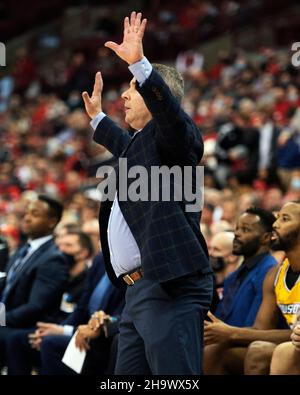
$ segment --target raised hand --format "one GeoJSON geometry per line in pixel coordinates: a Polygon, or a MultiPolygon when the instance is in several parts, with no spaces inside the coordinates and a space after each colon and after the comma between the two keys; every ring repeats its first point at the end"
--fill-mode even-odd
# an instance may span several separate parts
{"type": "Polygon", "coordinates": [[[123,42],[120,44],[110,41],[106,42],[104,45],[114,51],[119,57],[130,65],[139,61],[143,58],[143,46],[142,41],[147,21],[146,19],[142,19],[142,13],[131,12],[130,21],[128,16],[124,20],[124,31],[123,42]]]}
{"type": "Polygon", "coordinates": [[[89,95],[86,91],[82,93],[82,97],[84,102],[86,111],[90,118],[92,119],[96,117],[96,115],[102,111],[102,96],[101,98],[103,87],[103,82],[102,77],[100,72],[97,72],[95,76],[95,81],[93,90],[91,98],[89,95]]]}

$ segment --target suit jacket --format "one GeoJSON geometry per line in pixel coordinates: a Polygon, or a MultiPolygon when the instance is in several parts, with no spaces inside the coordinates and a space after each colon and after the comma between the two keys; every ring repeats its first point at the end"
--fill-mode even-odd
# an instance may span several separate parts
{"type": "MultiPolygon", "coordinates": [[[[98,143],[105,146],[117,158],[127,158],[127,168],[137,165],[144,166],[148,172],[148,185],[151,185],[151,167],[166,165],[192,166],[194,171],[203,154],[203,143],[199,130],[190,118],[181,108],[179,103],[172,95],[169,89],[157,72],[153,70],[149,78],[143,83],[142,87],[137,87],[152,115],[152,119],[132,140],[127,132],[118,127],[110,118],[106,117],[100,122],[94,134],[94,140],[98,143]]],[[[138,245],[141,255],[141,262],[145,277],[161,283],[197,271],[204,273],[211,272],[206,244],[199,227],[200,212],[185,212],[184,202],[173,201],[167,202],[136,201],[119,201],[119,205],[123,215],[138,245]]],[[[107,236],[108,221],[112,202],[105,201],[101,203],[100,214],[100,226],[102,249],[108,274],[112,282],[119,285],[121,279],[117,279],[111,265],[107,236]]],[[[163,186],[161,180],[157,188],[161,191],[163,186]]],[[[134,180],[128,178],[128,188],[134,180]]],[[[192,179],[195,184],[195,172],[192,179]]]]}
{"type": "MultiPolygon", "coordinates": [[[[74,312],[69,317],[63,321],[62,325],[71,325],[76,327],[79,325],[86,324],[90,318],[90,315],[88,309],[89,300],[95,288],[104,274],[104,263],[103,256],[100,252],[94,259],[93,263],[87,274],[83,293],[74,312]]],[[[107,290],[104,298],[99,309],[113,316],[119,316],[123,309],[125,302],[125,286],[121,290],[116,288],[112,283],[107,290]]]]}
{"type": "MultiPolygon", "coordinates": [[[[231,306],[229,308],[224,322],[230,325],[241,327],[247,327],[252,326],[255,320],[257,313],[262,301],[263,284],[267,272],[278,263],[272,255],[268,254],[259,262],[255,266],[248,274],[242,283],[232,300],[231,306]]],[[[235,271],[228,276],[225,280],[223,293],[225,294],[228,287],[236,281],[237,271],[235,271]]],[[[221,300],[215,312],[217,318],[222,305],[222,300],[221,300]]]]}
{"type": "MultiPolygon", "coordinates": [[[[69,275],[69,267],[63,255],[57,248],[53,240],[49,240],[34,252],[28,259],[21,269],[16,274],[6,300],[6,324],[11,327],[22,328],[30,327],[35,325],[37,321],[46,321],[55,322],[58,314],[61,300],[69,275]]],[[[8,270],[18,257],[17,251],[8,264],[8,270]]]]}

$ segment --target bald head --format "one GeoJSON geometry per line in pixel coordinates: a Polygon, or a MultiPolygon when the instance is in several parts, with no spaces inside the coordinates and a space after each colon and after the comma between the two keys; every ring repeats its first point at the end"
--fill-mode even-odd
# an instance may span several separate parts
{"type": "Polygon", "coordinates": [[[232,253],[234,234],[233,232],[220,232],[218,233],[212,237],[210,247],[210,252],[211,256],[217,257],[220,256],[226,256],[232,253]]]}

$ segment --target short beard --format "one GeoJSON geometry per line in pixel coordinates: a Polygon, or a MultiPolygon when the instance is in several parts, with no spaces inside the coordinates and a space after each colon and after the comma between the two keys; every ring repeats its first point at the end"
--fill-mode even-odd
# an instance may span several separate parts
{"type": "Polygon", "coordinates": [[[239,251],[233,250],[233,254],[236,255],[242,255],[245,257],[250,257],[255,255],[260,247],[260,236],[256,237],[252,240],[246,244],[243,245],[239,245],[238,250],[239,251]]]}
{"type": "Polygon", "coordinates": [[[287,252],[291,250],[295,245],[297,242],[299,236],[300,228],[299,226],[299,228],[288,234],[287,236],[283,237],[278,236],[277,240],[274,240],[274,242],[272,242],[271,247],[273,251],[277,251],[281,250],[287,252]]]}

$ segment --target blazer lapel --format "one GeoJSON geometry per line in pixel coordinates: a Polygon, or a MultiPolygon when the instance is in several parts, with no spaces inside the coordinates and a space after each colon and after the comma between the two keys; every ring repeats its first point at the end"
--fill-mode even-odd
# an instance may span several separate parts
{"type": "Polygon", "coordinates": [[[137,136],[140,132],[137,132],[131,139],[128,145],[127,146],[120,155],[120,157],[123,157],[126,152],[127,152],[129,148],[132,144],[134,140],[135,140],[137,136]]]}
{"type": "Polygon", "coordinates": [[[131,139],[129,143],[125,149],[123,151],[120,156],[121,157],[125,156],[124,155],[128,150],[134,141],[142,132],[145,137],[145,133],[151,131],[149,132],[153,132],[154,130],[152,126],[153,122],[152,120],[147,123],[147,124],[143,129],[138,132],[136,132],[134,136],[131,139]]]}
{"type": "Polygon", "coordinates": [[[39,256],[43,254],[44,251],[48,248],[49,248],[50,243],[53,243],[53,240],[51,239],[44,244],[33,253],[24,264],[17,272],[12,282],[9,290],[9,294],[11,291],[15,286],[23,273],[30,268],[31,268],[37,265],[39,260],[39,256]]]}

